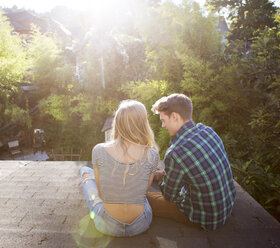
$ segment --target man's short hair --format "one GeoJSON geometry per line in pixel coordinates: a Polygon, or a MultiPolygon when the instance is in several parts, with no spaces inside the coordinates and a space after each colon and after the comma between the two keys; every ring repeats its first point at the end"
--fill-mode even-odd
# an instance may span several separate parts
{"type": "Polygon", "coordinates": [[[179,114],[184,121],[193,119],[192,118],[192,116],[193,108],[191,99],[183,94],[173,94],[167,97],[163,97],[157,101],[156,102],[152,107],[152,109],[153,113],[158,114],[160,113],[158,112],[162,112],[170,117],[171,113],[174,112],[179,114]]]}

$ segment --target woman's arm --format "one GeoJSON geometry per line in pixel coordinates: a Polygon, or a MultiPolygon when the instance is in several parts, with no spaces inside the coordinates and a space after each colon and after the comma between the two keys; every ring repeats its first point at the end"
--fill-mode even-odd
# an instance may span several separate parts
{"type": "Polygon", "coordinates": [[[97,186],[99,198],[103,199],[102,198],[101,193],[100,194],[99,180],[99,172],[98,168],[94,167],[95,179],[96,184],[97,186]]]}

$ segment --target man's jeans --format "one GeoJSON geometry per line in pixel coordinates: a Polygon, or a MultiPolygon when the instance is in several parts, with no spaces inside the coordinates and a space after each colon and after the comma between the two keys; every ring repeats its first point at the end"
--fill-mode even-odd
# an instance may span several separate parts
{"type": "Polygon", "coordinates": [[[104,206],[101,198],[99,198],[97,186],[95,180],[94,170],[88,167],[82,167],[80,175],[81,175],[83,189],[84,193],[90,212],[90,217],[93,219],[96,229],[101,232],[108,235],[120,237],[125,236],[133,236],[142,233],[148,229],[152,220],[152,210],[146,198],[144,210],[141,215],[136,218],[132,223],[125,223],[118,220],[109,215],[104,208],[104,206]],[[82,176],[84,172],[92,174],[89,178],[83,180],[82,176]]]}

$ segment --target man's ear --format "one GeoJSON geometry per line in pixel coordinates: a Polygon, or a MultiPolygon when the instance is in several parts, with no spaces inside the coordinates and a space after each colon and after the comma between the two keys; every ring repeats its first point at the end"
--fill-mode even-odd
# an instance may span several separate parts
{"type": "Polygon", "coordinates": [[[170,118],[174,121],[178,121],[179,116],[180,117],[178,113],[174,112],[172,112],[170,116],[170,118]]]}
{"type": "Polygon", "coordinates": [[[173,115],[172,119],[173,117],[173,121],[175,121],[179,123],[179,124],[184,123],[186,122],[182,119],[182,118],[180,114],[175,112],[172,112],[171,116],[172,115],[173,115]]]}

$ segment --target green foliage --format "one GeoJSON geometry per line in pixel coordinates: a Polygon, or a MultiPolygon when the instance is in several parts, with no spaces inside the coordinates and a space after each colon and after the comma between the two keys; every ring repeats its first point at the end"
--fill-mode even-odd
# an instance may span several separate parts
{"type": "Polygon", "coordinates": [[[52,116],[55,119],[59,121],[63,121],[66,120],[69,115],[69,106],[70,96],[60,95],[58,96],[54,95],[44,99],[41,103],[43,106],[43,108],[41,108],[41,111],[52,116]]]}
{"type": "MultiPolygon", "coordinates": [[[[0,126],[4,125],[10,122],[16,115],[13,113],[17,113],[19,114],[25,111],[15,104],[15,100],[16,96],[21,94],[18,82],[22,81],[26,70],[28,65],[26,58],[26,51],[22,45],[22,41],[20,37],[16,35],[12,35],[13,31],[5,17],[0,13],[0,76],[0,126]]],[[[25,118],[26,124],[23,120],[21,121],[23,125],[30,125],[29,120],[25,118]]]]}
{"type": "Polygon", "coordinates": [[[280,145],[279,114],[279,65],[280,57],[278,29],[265,28],[255,40],[248,54],[240,54],[240,49],[233,50],[230,58],[218,68],[213,68],[213,63],[193,62],[188,62],[184,76],[182,88],[186,88],[192,97],[195,109],[194,113],[195,119],[203,122],[214,127],[223,139],[233,166],[237,181],[265,207],[279,219],[280,213],[278,208],[280,187],[276,182],[279,180],[279,149],[280,145]]]}
{"type": "Polygon", "coordinates": [[[31,119],[27,111],[21,108],[14,104],[7,106],[4,112],[4,114],[9,120],[13,120],[17,119],[17,117],[21,116],[25,116],[19,120],[17,124],[23,127],[25,126],[28,128],[32,127],[31,126],[31,119]]]}
{"type": "Polygon", "coordinates": [[[280,212],[279,206],[280,198],[279,194],[280,182],[280,175],[270,172],[270,168],[261,164],[257,161],[253,160],[250,160],[245,163],[240,161],[235,161],[235,163],[232,163],[232,169],[235,176],[235,180],[237,180],[243,188],[244,188],[259,202],[270,212],[276,217],[279,218],[279,210],[280,212]]]}
{"type": "Polygon", "coordinates": [[[73,76],[73,68],[68,64],[64,65],[62,56],[62,52],[58,46],[56,40],[51,36],[47,33],[43,34],[33,25],[31,42],[28,46],[28,51],[29,59],[31,63],[31,70],[30,74],[32,75],[34,83],[38,88],[39,95],[42,97],[48,97],[51,93],[55,92],[59,89],[64,87],[66,83],[71,83],[73,76]]]}
{"type": "Polygon", "coordinates": [[[117,103],[115,100],[104,100],[101,96],[92,99],[90,95],[83,93],[81,93],[74,95],[68,93],[67,95],[53,95],[43,100],[42,100],[40,109],[41,113],[42,127],[45,131],[46,140],[49,147],[57,149],[64,148],[74,148],[83,150],[83,159],[90,160],[91,153],[90,152],[93,146],[96,144],[104,141],[104,136],[101,132],[102,127],[107,116],[116,109],[117,103]]]}
{"type": "Polygon", "coordinates": [[[0,15],[0,61],[1,65],[0,70],[0,77],[1,89],[4,90],[7,95],[10,92],[16,91],[17,87],[16,82],[21,81],[22,78],[27,66],[26,59],[25,61],[26,54],[24,49],[21,44],[22,41],[19,36],[11,34],[13,30],[12,29],[4,16],[0,15]]]}
{"type": "Polygon", "coordinates": [[[218,11],[226,7],[229,12],[229,19],[231,23],[230,27],[231,31],[228,37],[229,41],[241,40],[244,42],[251,41],[266,27],[276,27],[277,25],[274,18],[277,9],[274,5],[272,1],[266,0],[260,0],[248,1],[236,0],[232,1],[224,0],[207,0],[208,5],[218,11]]]}
{"type": "Polygon", "coordinates": [[[139,81],[144,80],[148,78],[149,72],[149,66],[146,62],[146,56],[145,51],[146,45],[144,41],[140,39],[130,35],[122,34],[118,34],[118,38],[121,43],[125,49],[126,53],[128,57],[128,61],[125,67],[125,77],[126,81],[139,80],[139,81]]]}

